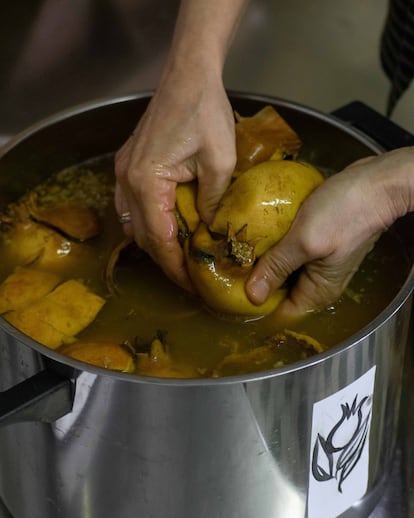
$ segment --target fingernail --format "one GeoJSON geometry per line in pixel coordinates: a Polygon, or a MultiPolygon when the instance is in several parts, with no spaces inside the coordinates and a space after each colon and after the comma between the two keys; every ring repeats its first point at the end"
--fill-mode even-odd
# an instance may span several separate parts
{"type": "Polygon", "coordinates": [[[265,302],[269,295],[270,291],[270,287],[267,281],[263,279],[256,280],[249,282],[248,287],[250,298],[257,304],[261,304],[265,302]]]}

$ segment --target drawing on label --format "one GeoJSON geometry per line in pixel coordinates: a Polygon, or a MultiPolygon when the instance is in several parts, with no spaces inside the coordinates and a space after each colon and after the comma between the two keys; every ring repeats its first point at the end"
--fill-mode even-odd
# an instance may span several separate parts
{"type": "Polygon", "coordinates": [[[375,374],[375,365],[363,375],[342,389],[319,401],[315,402],[313,406],[312,425],[309,460],[308,518],[331,518],[339,515],[356,503],[367,492],[369,472],[369,436],[372,417],[375,374]]]}
{"type": "Polygon", "coordinates": [[[361,456],[367,437],[371,415],[372,407],[372,396],[365,396],[358,403],[358,396],[357,394],[351,406],[347,403],[341,404],[342,410],[342,416],[329,433],[325,439],[319,432],[313,448],[312,465],[312,473],[315,479],[320,482],[326,481],[335,478],[337,482],[338,491],[342,493],[342,486],[344,481],[351,473],[357,464],[361,456]]]}

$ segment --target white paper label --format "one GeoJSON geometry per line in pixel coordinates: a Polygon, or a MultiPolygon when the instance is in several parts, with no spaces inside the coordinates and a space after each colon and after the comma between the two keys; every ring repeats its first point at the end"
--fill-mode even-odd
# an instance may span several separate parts
{"type": "Polygon", "coordinates": [[[369,456],[369,436],[372,413],[372,402],[374,390],[375,366],[362,376],[343,389],[328,397],[314,404],[313,408],[308,499],[308,518],[335,518],[349,508],[365,494],[368,482],[369,456]]]}

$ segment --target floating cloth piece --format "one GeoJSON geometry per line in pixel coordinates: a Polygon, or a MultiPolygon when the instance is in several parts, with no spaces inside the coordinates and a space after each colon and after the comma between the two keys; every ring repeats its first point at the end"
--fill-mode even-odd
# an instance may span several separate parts
{"type": "Polygon", "coordinates": [[[18,267],[12,274],[8,276],[0,286],[0,314],[21,308],[30,304],[49,293],[59,284],[60,280],[59,276],[53,273],[44,271],[40,271],[33,268],[18,267]]]}
{"type": "Polygon", "coordinates": [[[24,308],[6,314],[4,318],[24,333],[46,346],[54,349],[65,343],[73,342],[76,335],[90,324],[95,318],[106,301],[92,292],[81,282],[73,280],[69,280],[60,285],[45,296],[24,308]]]}

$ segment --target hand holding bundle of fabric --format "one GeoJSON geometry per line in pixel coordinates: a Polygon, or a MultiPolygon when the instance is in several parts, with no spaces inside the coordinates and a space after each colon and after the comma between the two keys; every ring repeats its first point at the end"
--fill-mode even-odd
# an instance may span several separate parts
{"type": "Polygon", "coordinates": [[[218,314],[230,315],[245,319],[260,318],[272,312],[286,296],[287,291],[284,286],[275,291],[263,304],[255,305],[248,298],[245,291],[245,284],[258,258],[274,245],[286,234],[302,202],[323,180],[321,173],[311,165],[296,160],[301,141],[294,131],[272,107],[268,106],[252,117],[241,117],[236,114],[236,135],[237,163],[232,181],[221,200],[212,222],[208,225],[200,219],[196,208],[197,186],[195,181],[177,187],[177,217],[189,275],[198,293],[210,308],[218,314]]]}

